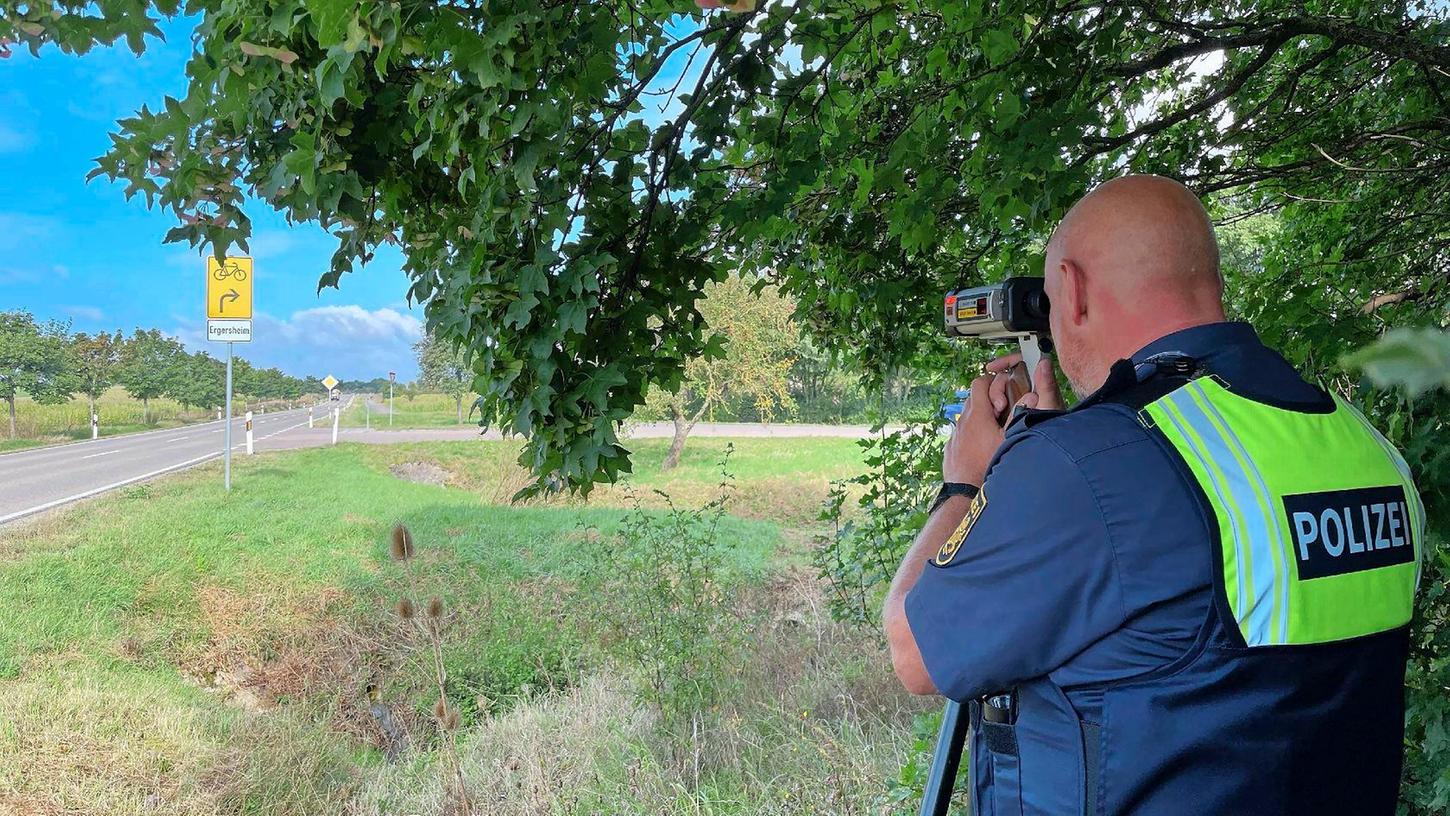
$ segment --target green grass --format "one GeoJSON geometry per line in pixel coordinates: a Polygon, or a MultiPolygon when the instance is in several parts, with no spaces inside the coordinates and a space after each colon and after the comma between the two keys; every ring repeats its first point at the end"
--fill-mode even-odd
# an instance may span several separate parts
{"type": "Polygon", "coordinates": [[[711,494],[726,440],[693,440],[680,469],[661,475],[664,440],[639,441],[634,485],[600,489],[588,503],[557,499],[514,508],[492,497],[523,479],[512,462],[517,443],[474,442],[370,447],[348,445],[248,458],[234,463],[234,490],[226,494],[215,465],[138,486],[0,531],[0,592],[12,611],[0,631],[0,812],[301,814],[439,812],[438,756],[422,744],[400,765],[383,760],[370,707],[380,700],[419,739],[427,738],[427,676],[390,606],[405,586],[386,549],[393,522],[409,524],[418,546],[419,596],[438,593],[453,611],[446,633],[450,699],[466,713],[461,749],[471,788],[487,793],[499,813],[696,813],[817,813],[828,800],[800,794],[806,778],[850,780],[847,792],[822,788],[838,813],[865,813],[908,746],[911,708],[893,689],[879,643],[829,622],[801,562],[801,508],[765,493],[813,496],[827,480],[859,466],[859,454],[850,440],[736,440],[731,463],[743,515],[723,520],[729,579],[762,614],[732,691],[710,712],[707,756],[682,764],[661,743],[622,675],[599,649],[608,633],[584,616],[575,585],[591,573],[588,541],[610,538],[635,497],[663,488],[687,504],[711,494]],[[404,462],[432,464],[450,473],[449,487],[405,481],[390,471],[404,462]],[[574,783],[520,789],[530,773],[574,783]],[[778,622],[774,608],[795,610],[778,622]],[[781,777],[790,762],[800,775],[781,777]]]}
{"type": "MultiPolygon", "coordinates": [[[[462,405],[462,424],[458,420],[456,402],[446,394],[418,394],[411,400],[400,394],[395,394],[393,424],[394,429],[468,426],[474,424],[476,417],[470,418],[470,408],[475,398],[471,395],[464,398],[462,405]]],[[[365,415],[364,401],[361,395],[344,413],[341,422],[344,426],[363,427],[368,421],[365,415]]],[[[387,414],[379,410],[387,405],[387,392],[377,395],[371,418],[371,425],[375,428],[389,428],[387,414]]]]}

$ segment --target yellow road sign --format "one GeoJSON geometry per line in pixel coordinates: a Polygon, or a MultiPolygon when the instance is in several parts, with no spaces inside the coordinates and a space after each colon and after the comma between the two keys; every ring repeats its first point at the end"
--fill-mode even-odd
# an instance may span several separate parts
{"type": "Polygon", "coordinates": [[[253,290],[253,259],[245,257],[228,257],[223,263],[210,254],[207,258],[206,291],[207,317],[213,319],[231,319],[250,320],[252,316],[253,290]]]}
{"type": "Polygon", "coordinates": [[[329,391],[336,387],[339,383],[333,376],[329,374],[321,382],[329,391]]]}

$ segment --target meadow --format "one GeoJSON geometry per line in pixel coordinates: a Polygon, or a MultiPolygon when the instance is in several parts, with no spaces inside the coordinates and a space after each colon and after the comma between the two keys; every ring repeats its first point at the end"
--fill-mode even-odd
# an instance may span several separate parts
{"type": "Polygon", "coordinates": [[[228,496],[213,465],[159,480],[0,530],[0,591],[12,610],[0,635],[0,813],[133,814],[389,814],[466,812],[445,784],[453,761],[431,713],[435,698],[428,641],[394,609],[400,596],[438,598],[447,702],[460,715],[455,752],[472,812],[494,814],[853,814],[910,812],[898,776],[921,763],[920,715],[932,707],[897,688],[878,634],[831,621],[808,561],[818,505],[831,479],[860,470],[862,454],[850,440],[693,440],[679,469],[659,473],[666,440],[637,441],[636,475],[628,483],[596,490],[587,501],[566,497],[509,506],[504,499],[523,484],[513,444],[483,441],[304,450],[240,460],[228,496]],[[417,553],[405,569],[389,557],[390,531],[399,521],[410,528],[417,553]]]}
{"type": "MultiPolygon", "coordinates": [[[[462,407],[462,424],[458,420],[457,406],[453,399],[445,394],[437,393],[414,394],[410,400],[400,392],[394,395],[393,428],[417,428],[446,427],[473,424],[477,417],[470,418],[469,411],[474,398],[471,394],[465,398],[462,407]]],[[[364,412],[370,410],[372,428],[389,427],[385,409],[388,401],[386,391],[373,395],[373,402],[370,407],[365,407],[365,395],[360,395],[344,412],[341,421],[344,426],[362,427],[369,421],[364,412]]]]}

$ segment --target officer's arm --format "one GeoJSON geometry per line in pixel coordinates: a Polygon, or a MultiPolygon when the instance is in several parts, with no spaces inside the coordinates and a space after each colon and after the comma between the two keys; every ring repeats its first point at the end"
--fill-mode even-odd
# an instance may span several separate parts
{"type": "Polygon", "coordinates": [[[883,611],[883,622],[896,674],[906,689],[915,694],[936,694],[937,690],[928,674],[905,615],[905,600],[908,593],[917,582],[927,561],[938,553],[949,536],[958,528],[972,502],[964,496],[952,496],[932,514],[899,567],[888,592],[883,611]]]}

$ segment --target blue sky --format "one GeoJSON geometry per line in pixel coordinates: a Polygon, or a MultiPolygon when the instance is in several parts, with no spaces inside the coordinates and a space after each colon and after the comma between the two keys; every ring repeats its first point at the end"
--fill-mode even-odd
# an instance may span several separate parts
{"type": "MultiPolygon", "coordinates": [[[[37,59],[21,48],[0,63],[0,310],[27,309],[38,317],[71,320],[76,331],[157,328],[220,358],[225,346],[205,342],[203,260],[184,245],[161,243],[175,219],[163,210],[147,210],[141,197],[126,202],[122,186],[101,178],[86,184],[85,177],[108,145],[115,121],[144,105],[158,106],[165,95],[182,96],[192,21],[178,20],[164,24],[167,42],[152,41],[139,59],[123,47],[97,50],[76,58],[47,47],[37,59]]],[[[237,353],[262,366],[277,366],[296,376],[332,373],[340,378],[371,378],[395,369],[405,381],[417,373],[410,346],[421,334],[422,309],[404,302],[408,282],[399,252],[386,247],[369,266],[344,278],[341,289],[315,290],[318,277],[327,267],[335,241],[316,225],[291,225],[264,204],[248,207],[253,224],[252,256],[256,259],[254,343],[236,346],[237,353]]]]}

